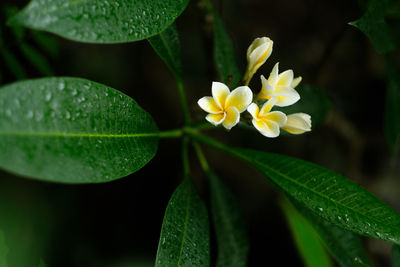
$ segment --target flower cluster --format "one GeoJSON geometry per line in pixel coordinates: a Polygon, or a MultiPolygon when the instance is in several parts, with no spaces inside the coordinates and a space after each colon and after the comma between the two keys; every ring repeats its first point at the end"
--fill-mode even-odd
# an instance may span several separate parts
{"type": "Polygon", "coordinates": [[[251,123],[261,134],[267,137],[276,137],[280,135],[280,128],[292,134],[301,134],[311,130],[311,118],[308,114],[302,113],[298,113],[287,115],[280,111],[272,111],[274,106],[281,107],[285,107],[296,103],[301,98],[295,88],[301,81],[301,77],[294,78],[293,70],[289,70],[279,73],[279,63],[276,63],[267,79],[262,75],[260,76],[261,82],[261,89],[254,99],[252,91],[248,86],[252,78],[257,71],[266,61],[272,53],[273,41],[265,36],[254,40],[247,50],[247,58],[248,64],[246,72],[243,79],[244,85],[237,88],[231,91],[225,84],[218,82],[212,82],[212,96],[208,96],[201,98],[198,102],[199,106],[205,111],[209,113],[205,119],[216,126],[222,124],[225,128],[229,130],[240,122],[240,114],[247,110],[251,115],[251,123]]]}

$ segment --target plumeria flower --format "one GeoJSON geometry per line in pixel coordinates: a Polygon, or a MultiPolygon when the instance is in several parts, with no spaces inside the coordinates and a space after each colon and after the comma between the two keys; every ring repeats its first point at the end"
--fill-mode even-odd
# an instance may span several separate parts
{"type": "Polygon", "coordinates": [[[268,99],[275,97],[277,98],[276,106],[282,107],[291,105],[297,102],[300,98],[300,96],[294,88],[300,83],[302,77],[293,78],[294,75],[292,70],[288,70],[283,72],[279,75],[279,63],[276,63],[274,67],[269,76],[268,81],[262,74],[261,76],[262,88],[260,92],[257,96],[257,99],[261,100],[268,99]]]}
{"type": "Polygon", "coordinates": [[[267,37],[263,37],[259,38],[256,38],[248,48],[247,53],[247,58],[248,64],[245,76],[244,77],[245,84],[248,85],[252,77],[256,72],[265,62],[268,59],[272,52],[273,45],[273,41],[267,37]]]}
{"type": "Polygon", "coordinates": [[[272,107],[276,104],[278,100],[276,97],[273,97],[266,102],[265,102],[261,109],[259,108],[257,104],[253,103],[249,106],[247,110],[253,116],[252,123],[257,130],[262,134],[267,137],[275,137],[279,136],[280,132],[280,127],[286,124],[287,118],[284,113],[279,111],[275,111],[271,112],[272,107]]]}
{"type": "Polygon", "coordinates": [[[303,113],[296,113],[294,114],[289,115],[288,114],[286,123],[282,128],[282,129],[292,134],[301,134],[305,132],[311,131],[311,116],[307,114],[303,113]]]}
{"type": "Polygon", "coordinates": [[[203,97],[198,101],[198,105],[205,111],[209,113],[206,117],[207,121],[208,121],[216,126],[222,124],[225,128],[229,130],[239,122],[240,118],[240,113],[244,112],[252,101],[253,96],[252,92],[249,87],[245,86],[241,86],[235,89],[231,93],[228,87],[224,84],[219,82],[212,82],[212,97],[208,96],[203,97]]]}

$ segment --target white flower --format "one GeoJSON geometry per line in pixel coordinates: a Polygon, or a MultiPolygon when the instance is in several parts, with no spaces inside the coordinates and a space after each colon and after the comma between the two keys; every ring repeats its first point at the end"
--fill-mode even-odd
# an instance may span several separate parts
{"type": "Polygon", "coordinates": [[[253,118],[252,123],[257,130],[262,134],[267,137],[275,137],[279,136],[280,132],[280,128],[286,123],[287,119],[286,115],[280,111],[276,111],[270,112],[272,108],[277,101],[277,98],[273,97],[264,104],[260,110],[257,104],[253,103],[249,106],[247,110],[251,114],[253,118]]]}
{"type": "Polygon", "coordinates": [[[300,96],[294,88],[300,83],[302,77],[298,77],[295,79],[293,79],[293,70],[288,70],[283,72],[279,75],[279,63],[276,63],[274,67],[269,76],[268,81],[262,74],[261,76],[262,88],[260,92],[257,96],[257,99],[262,99],[260,100],[269,99],[276,96],[277,100],[276,105],[282,107],[291,105],[297,102],[300,98],[300,96]]]}
{"type": "Polygon", "coordinates": [[[272,52],[273,45],[273,41],[267,37],[263,37],[259,38],[256,38],[248,48],[247,51],[247,58],[248,64],[245,76],[244,77],[245,84],[248,85],[252,77],[256,72],[265,62],[268,59],[272,52]]]}
{"type": "Polygon", "coordinates": [[[294,114],[289,115],[288,114],[286,123],[282,128],[282,129],[292,134],[301,134],[305,132],[311,131],[311,116],[307,114],[303,113],[296,113],[294,114]]]}
{"type": "Polygon", "coordinates": [[[202,98],[198,101],[198,105],[205,111],[209,113],[206,118],[211,124],[217,125],[222,124],[225,128],[229,130],[239,122],[240,118],[240,113],[246,110],[249,105],[252,101],[253,96],[252,92],[249,87],[245,86],[238,87],[231,92],[228,87],[224,84],[219,82],[212,82],[212,97],[208,96],[202,98]]]}

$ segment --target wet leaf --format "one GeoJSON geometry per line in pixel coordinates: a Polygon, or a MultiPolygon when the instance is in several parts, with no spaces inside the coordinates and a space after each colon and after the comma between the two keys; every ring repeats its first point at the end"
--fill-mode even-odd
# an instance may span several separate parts
{"type": "Polygon", "coordinates": [[[0,90],[0,167],[16,174],[48,181],[68,183],[95,183],[111,181],[128,175],[138,170],[153,158],[157,150],[159,137],[157,127],[149,114],[145,111],[131,98],[110,87],[86,80],[77,78],[45,78],[19,82],[4,86],[0,90]]]}
{"type": "Polygon", "coordinates": [[[191,132],[192,137],[199,141],[229,153],[240,158],[254,166],[282,191],[308,209],[314,214],[321,217],[334,225],[355,233],[395,243],[400,245],[400,215],[389,206],[372,194],[358,185],[342,176],[315,164],[306,161],[277,154],[269,153],[250,149],[234,148],[224,145],[208,137],[191,132]]]}
{"type": "Polygon", "coordinates": [[[371,266],[364,250],[359,236],[353,233],[333,225],[320,217],[313,214],[308,210],[291,199],[291,201],[298,210],[316,231],[319,237],[331,254],[342,267],[364,266],[371,266]]]}
{"type": "Polygon", "coordinates": [[[176,18],[183,12],[189,1],[187,0],[158,0],[154,1],[140,0],[115,0],[111,1],[93,0],[82,1],[70,0],[32,0],[23,10],[10,20],[10,24],[15,24],[22,25],[29,28],[47,31],[61,36],[65,38],[77,41],[91,43],[118,43],[136,41],[145,39],[160,33],[173,23],[176,18]]]}
{"type": "Polygon", "coordinates": [[[210,266],[209,231],[208,216],[206,207],[198,195],[195,187],[190,177],[188,175],[182,183],[174,192],[168,204],[164,217],[156,259],[155,267],[174,266],[196,267],[200,266],[210,266]]]}

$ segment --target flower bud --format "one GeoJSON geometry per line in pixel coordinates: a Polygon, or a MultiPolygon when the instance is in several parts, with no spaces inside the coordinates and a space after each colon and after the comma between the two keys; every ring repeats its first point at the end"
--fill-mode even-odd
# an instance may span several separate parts
{"type": "Polygon", "coordinates": [[[246,72],[244,79],[246,86],[249,83],[252,77],[256,72],[265,62],[268,59],[272,52],[273,45],[273,41],[267,37],[263,37],[259,38],[256,38],[252,43],[247,50],[247,58],[248,64],[246,72]]]}
{"type": "Polygon", "coordinates": [[[282,128],[282,129],[292,134],[301,134],[305,132],[311,131],[311,116],[307,114],[303,113],[296,113],[294,114],[289,115],[288,114],[286,123],[282,128]]]}

